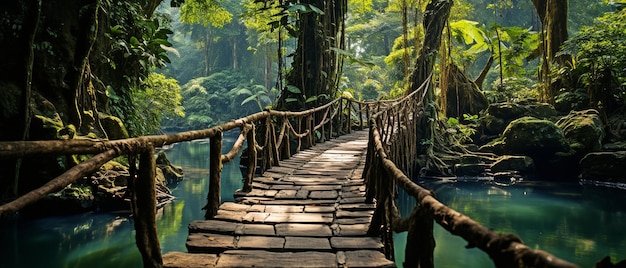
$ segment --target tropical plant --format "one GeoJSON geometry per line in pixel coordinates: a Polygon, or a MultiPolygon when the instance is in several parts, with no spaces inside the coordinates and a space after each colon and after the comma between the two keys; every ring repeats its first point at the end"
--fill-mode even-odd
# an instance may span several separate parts
{"type": "Polygon", "coordinates": [[[581,81],[588,91],[591,98],[592,105],[596,107],[601,106],[609,111],[615,108],[616,100],[625,98],[626,76],[624,72],[626,68],[626,24],[626,10],[619,10],[608,13],[597,19],[594,25],[582,28],[578,34],[564,43],[561,54],[571,55],[574,59],[572,68],[573,78],[581,81]]]}
{"type": "Polygon", "coordinates": [[[159,129],[162,119],[176,120],[176,118],[185,117],[184,109],[181,105],[182,97],[180,93],[180,86],[175,79],[169,78],[162,74],[154,73],[150,73],[147,78],[143,83],[141,89],[133,91],[132,97],[135,108],[142,112],[136,114],[137,118],[133,118],[127,128],[131,130],[137,135],[143,135],[154,134],[159,129]]]}

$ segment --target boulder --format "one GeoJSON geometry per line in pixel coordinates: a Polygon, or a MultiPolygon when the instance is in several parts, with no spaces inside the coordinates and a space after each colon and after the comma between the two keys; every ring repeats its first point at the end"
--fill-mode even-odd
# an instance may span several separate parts
{"type": "Polygon", "coordinates": [[[490,168],[492,172],[498,173],[508,171],[518,171],[524,173],[533,171],[535,167],[534,162],[532,158],[527,156],[521,156],[505,155],[497,159],[496,162],[492,163],[490,168]]]}
{"type": "Polygon", "coordinates": [[[529,111],[525,107],[516,103],[508,102],[502,103],[495,103],[490,105],[487,109],[487,113],[498,118],[505,119],[515,119],[523,116],[529,111]]]}
{"type": "Polygon", "coordinates": [[[454,167],[454,174],[459,177],[467,176],[472,177],[478,176],[484,173],[486,169],[487,165],[485,164],[455,164],[454,167]]]}
{"type": "Polygon", "coordinates": [[[581,177],[583,179],[596,180],[612,182],[617,182],[626,183],[626,151],[617,151],[615,152],[595,152],[587,154],[580,162],[581,170],[582,168],[581,177]]]}
{"type": "Polygon", "coordinates": [[[553,122],[546,120],[539,119],[531,117],[524,117],[515,120],[509,124],[503,133],[502,138],[504,142],[504,149],[507,153],[519,155],[527,155],[534,158],[537,157],[551,156],[558,152],[568,152],[569,148],[562,130],[556,126],[553,122]]]}
{"type": "Polygon", "coordinates": [[[158,168],[162,171],[166,184],[174,184],[179,182],[183,180],[184,176],[182,167],[174,165],[167,158],[165,152],[158,152],[156,162],[158,168]]]}
{"type": "Polygon", "coordinates": [[[99,113],[100,124],[101,124],[109,139],[111,140],[124,139],[129,137],[128,131],[126,129],[122,121],[117,117],[103,113],[99,113]]]}
{"type": "Polygon", "coordinates": [[[557,116],[557,112],[555,108],[551,105],[547,103],[531,103],[526,106],[529,115],[537,118],[546,119],[557,116]]]}
{"type": "Polygon", "coordinates": [[[560,94],[556,96],[555,101],[555,108],[558,112],[565,113],[574,110],[581,110],[588,109],[590,98],[585,89],[578,89],[574,91],[568,91],[560,94]]]}
{"type": "Polygon", "coordinates": [[[561,129],[556,126],[553,122],[546,120],[529,117],[524,117],[513,121],[507,126],[501,137],[482,147],[480,151],[487,152],[492,152],[498,154],[525,155],[529,156],[535,160],[549,158],[553,156],[558,152],[569,152],[569,147],[561,129]]]}
{"type": "Polygon", "coordinates": [[[590,109],[591,110],[577,111],[572,111],[566,116],[557,121],[557,126],[562,129],[565,137],[569,143],[571,148],[578,154],[583,155],[587,153],[600,150],[602,147],[602,141],[605,135],[603,124],[598,112],[596,110],[590,109]]]}

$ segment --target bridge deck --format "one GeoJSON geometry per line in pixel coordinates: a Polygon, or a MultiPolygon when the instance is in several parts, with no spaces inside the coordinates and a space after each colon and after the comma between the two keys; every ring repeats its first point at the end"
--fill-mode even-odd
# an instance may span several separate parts
{"type": "Polygon", "coordinates": [[[385,258],[382,252],[383,246],[379,238],[366,235],[374,208],[372,204],[364,204],[364,184],[362,178],[368,135],[367,131],[357,131],[305,150],[280,163],[280,167],[274,167],[254,179],[252,192],[246,193],[236,193],[237,203],[229,202],[222,204],[215,219],[194,221],[189,226],[189,235],[186,245],[189,253],[171,252],[164,255],[164,267],[353,267],[388,267],[396,265],[385,258]]]}

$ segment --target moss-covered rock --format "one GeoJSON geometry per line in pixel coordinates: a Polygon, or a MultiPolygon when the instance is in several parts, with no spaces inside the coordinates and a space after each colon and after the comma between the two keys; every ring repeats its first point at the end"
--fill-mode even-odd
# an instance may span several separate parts
{"type": "Polygon", "coordinates": [[[497,172],[514,171],[518,171],[524,173],[532,172],[535,168],[534,162],[532,158],[527,156],[519,156],[505,155],[497,159],[494,163],[492,163],[490,168],[492,172],[499,173],[497,172]]]}
{"type": "Polygon", "coordinates": [[[127,130],[120,118],[110,115],[102,113],[99,113],[100,124],[101,124],[109,139],[111,140],[124,139],[130,137],[127,130]]]}
{"type": "Polygon", "coordinates": [[[495,103],[490,105],[487,109],[487,113],[498,118],[505,119],[515,119],[523,116],[529,111],[525,107],[516,103],[508,102],[504,102],[502,103],[495,103]]]}
{"type": "Polygon", "coordinates": [[[526,106],[527,111],[528,111],[527,115],[534,116],[532,117],[543,119],[548,119],[557,116],[557,112],[555,108],[551,105],[547,103],[531,103],[526,106]]]}
{"type": "Polygon", "coordinates": [[[529,156],[536,160],[539,159],[545,159],[553,156],[558,152],[569,152],[569,147],[561,129],[556,126],[553,122],[546,120],[529,117],[525,117],[512,121],[507,127],[500,138],[485,146],[481,147],[481,151],[489,151],[500,154],[523,155],[529,156]]]}
{"type": "Polygon", "coordinates": [[[158,168],[161,170],[164,176],[166,184],[174,184],[179,182],[183,180],[184,176],[182,167],[174,165],[167,158],[165,152],[158,152],[156,162],[158,168]]]}
{"type": "Polygon", "coordinates": [[[582,172],[581,177],[584,179],[605,181],[626,183],[626,151],[618,151],[614,152],[596,152],[587,154],[580,162],[582,172]]]}
{"type": "Polygon", "coordinates": [[[556,96],[555,101],[555,109],[563,114],[567,113],[573,110],[581,110],[588,109],[589,107],[590,98],[585,89],[576,89],[578,90],[564,92],[556,96]]]}
{"type": "Polygon", "coordinates": [[[591,110],[577,111],[572,111],[566,116],[557,121],[557,126],[563,130],[564,135],[569,143],[571,148],[578,154],[582,156],[587,153],[599,150],[602,148],[602,141],[604,137],[604,126],[598,112],[596,110],[590,109],[591,110]]]}

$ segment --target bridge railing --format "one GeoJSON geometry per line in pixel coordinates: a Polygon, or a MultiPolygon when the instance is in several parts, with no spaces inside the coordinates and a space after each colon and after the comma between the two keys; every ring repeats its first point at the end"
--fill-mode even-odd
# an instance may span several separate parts
{"type": "Polygon", "coordinates": [[[210,142],[210,179],[205,218],[209,219],[214,217],[220,204],[220,180],[222,164],[234,160],[246,141],[248,148],[245,153],[248,159],[248,172],[244,179],[243,191],[251,190],[252,179],[257,171],[261,172],[273,166],[279,165],[279,160],[289,158],[294,152],[313,146],[317,143],[351,132],[354,127],[362,129],[368,125],[370,115],[389,105],[393,101],[360,102],[347,98],[339,98],[323,106],[300,112],[291,112],[268,110],[257,113],[208,129],[190,131],[166,135],[156,135],[117,140],[59,140],[37,141],[16,141],[0,142],[0,159],[17,159],[27,157],[70,155],[92,155],[89,159],[69,169],[40,187],[0,206],[0,218],[10,217],[22,209],[84,177],[92,174],[109,161],[121,156],[128,156],[131,178],[128,182],[128,190],[131,194],[131,205],[136,233],[136,244],[142,256],[144,267],[162,267],[162,258],[156,225],[156,215],[155,148],[176,143],[208,138],[210,142]],[[238,138],[228,153],[222,155],[222,133],[236,129],[240,131],[238,138]]]}
{"type": "Polygon", "coordinates": [[[433,223],[436,222],[453,235],[460,236],[468,242],[468,247],[477,247],[489,255],[496,267],[578,267],[546,252],[532,249],[522,243],[520,238],[511,234],[499,234],[485,227],[468,217],[446,206],[437,200],[432,192],[419,186],[411,180],[419,170],[415,160],[422,143],[433,133],[426,133],[433,130],[420,128],[418,122],[423,123],[433,119],[428,109],[435,109],[428,103],[422,103],[429,86],[428,80],[420,88],[401,100],[373,115],[370,119],[369,142],[364,177],[367,185],[366,200],[370,202],[376,201],[376,207],[368,233],[372,235],[380,235],[383,239],[386,257],[392,259],[394,254],[392,232],[401,232],[408,231],[405,253],[404,267],[434,267],[433,255],[435,244],[433,233],[433,223]],[[416,203],[411,215],[402,219],[395,203],[397,187],[402,188],[406,193],[415,198],[416,203]]]}

